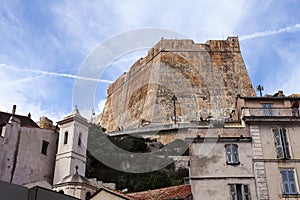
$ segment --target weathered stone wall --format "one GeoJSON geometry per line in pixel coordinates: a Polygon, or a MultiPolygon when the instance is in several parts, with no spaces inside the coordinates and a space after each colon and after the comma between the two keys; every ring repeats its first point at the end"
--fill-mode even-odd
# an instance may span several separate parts
{"type": "Polygon", "coordinates": [[[177,95],[176,111],[181,121],[186,121],[199,120],[200,117],[212,117],[217,119],[224,118],[224,112],[228,116],[228,111],[234,108],[236,95],[239,94],[246,96],[256,96],[250,80],[241,54],[237,37],[230,37],[226,40],[215,40],[209,41],[205,44],[196,44],[191,40],[161,40],[149,51],[147,56],[137,61],[128,72],[119,77],[108,89],[106,103],[101,121],[101,125],[109,131],[140,127],[145,122],[152,125],[173,123],[174,118],[172,96],[177,95]]]}

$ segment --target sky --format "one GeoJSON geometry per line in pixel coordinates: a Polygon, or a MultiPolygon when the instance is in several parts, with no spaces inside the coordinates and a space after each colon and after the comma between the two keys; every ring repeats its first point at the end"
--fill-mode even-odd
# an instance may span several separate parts
{"type": "Polygon", "coordinates": [[[193,40],[197,43],[204,43],[208,40],[225,39],[229,36],[239,36],[241,51],[254,88],[260,84],[264,87],[263,93],[273,94],[279,90],[283,90],[285,94],[300,93],[299,81],[300,73],[300,4],[298,0],[264,0],[163,0],[104,0],[100,1],[72,0],[32,1],[10,0],[0,0],[1,5],[0,10],[0,111],[10,112],[13,104],[17,104],[17,114],[26,115],[30,112],[32,117],[36,122],[42,116],[46,116],[55,122],[72,111],[74,86],[77,79],[95,82],[99,85],[95,91],[94,106],[96,114],[101,113],[105,102],[106,89],[119,75],[128,70],[133,62],[146,55],[147,49],[132,52],[118,58],[107,67],[106,74],[99,77],[87,77],[79,75],[79,70],[86,59],[99,45],[121,33],[143,28],[157,28],[166,29],[178,32],[193,40]]]}

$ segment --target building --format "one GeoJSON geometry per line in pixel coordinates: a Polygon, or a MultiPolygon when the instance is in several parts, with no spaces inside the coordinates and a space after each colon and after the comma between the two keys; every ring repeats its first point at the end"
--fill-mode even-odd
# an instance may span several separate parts
{"type": "Polygon", "coordinates": [[[115,184],[109,183],[107,184],[95,179],[88,179],[85,177],[86,157],[86,153],[88,133],[89,126],[87,120],[81,116],[76,106],[71,114],[67,115],[63,120],[57,122],[59,126],[53,126],[52,121],[45,117],[40,118],[39,126],[28,116],[16,115],[16,105],[11,113],[0,112],[0,157],[1,161],[0,180],[5,182],[12,183],[30,188],[37,186],[49,189],[81,199],[85,199],[92,194],[103,185],[107,187],[115,188],[115,184]]]}
{"type": "Polygon", "coordinates": [[[299,138],[300,128],[299,103],[300,99],[299,95],[284,96],[283,92],[281,91],[272,96],[268,95],[264,97],[247,97],[237,96],[238,115],[248,129],[249,128],[252,139],[253,165],[257,188],[257,193],[258,199],[300,199],[300,190],[298,182],[300,177],[300,136],[299,138]]]}
{"type": "Polygon", "coordinates": [[[190,148],[190,175],[189,179],[195,199],[227,199],[236,200],[240,199],[245,200],[252,199],[264,200],[269,199],[273,200],[286,199],[300,199],[298,182],[300,167],[299,163],[300,153],[300,140],[298,135],[300,131],[299,103],[300,99],[299,95],[285,96],[281,90],[280,91],[274,95],[267,95],[263,97],[249,97],[237,96],[235,113],[233,117],[232,122],[236,121],[236,127],[223,125],[220,130],[212,128],[209,135],[202,129],[197,129],[198,137],[193,139],[190,148]]]}
{"type": "Polygon", "coordinates": [[[51,188],[53,179],[53,175],[57,146],[58,132],[54,129],[42,129],[28,116],[16,115],[16,106],[13,106],[12,113],[0,112],[0,156],[1,163],[0,180],[3,181],[20,185],[24,185],[28,184],[35,185],[43,185],[44,187],[51,188]]]}

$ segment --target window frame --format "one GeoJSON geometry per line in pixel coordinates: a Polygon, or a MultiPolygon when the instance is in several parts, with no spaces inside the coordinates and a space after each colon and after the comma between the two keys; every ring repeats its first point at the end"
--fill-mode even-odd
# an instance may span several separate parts
{"type": "Polygon", "coordinates": [[[226,164],[229,165],[239,165],[240,163],[239,159],[238,146],[237,144],[227,144],[226,143],[225,148],[226,164]]]}
{"type": "Polygon", "coordinates": [[[297,177],[295,170],[296,169],[287,168],[283,168],[281,169],[280,169],[281,187],[283,196],[284,195],[299,195],[299,191],[297,177]],[[285,179],[283,173],[284,172],[286,172],[286,180],[283,179],[285,179]],[[292,176],[293,180],[290,180],[290,178],[291,178],[289,173],[292,173],[292,176]],[[292,192],[293,188],[295,191],[296,192],[292,192]]]}
{"type": "Polygon", "coordinates": [[[288,136],[287,137],[287,132],[285,128],[281,128],[275,127],[276,128],[272,128],[272,132],[274,140],[275,149],[276,153],[278,159],[291,159],[291,153],[288,136]]]}

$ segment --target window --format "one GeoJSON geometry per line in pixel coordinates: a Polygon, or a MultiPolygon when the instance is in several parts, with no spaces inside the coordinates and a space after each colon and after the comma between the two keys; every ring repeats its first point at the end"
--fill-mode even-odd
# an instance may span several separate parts
{"type": "Polygon", "coordinates": [[[88,191],[86,194],[86,199],[87,199],[91,196],[91,192],[88,191]]]}
{"type": "Polygon", "coordinates": [[[78,142],[78,146],[81,146],[82,140],[82,133],[79,133],[78,142]]]}
{"type": "Polygon", "coordinates": [[[251,199],[250,192],[250,186],[247,184],[232,184],[228,185],[230,186],[230,200],[249,200],[251,199]]]}
{"type": "Polygon", "coordinates": [[[282,128],[273,128],[272,130],[274,137],[275,144],[277,156],[277,158],[282,159],[287,159],[291,158],[289,148],[289,146],[286,133],[286,129],[282,128]]]}
{"type": "Polygon", "coordinates": [[[229,164],[239,164],[238,150],[238,146],[235,144],[227,144],[226,146],[225,144],[226,156],[226,163],[229,164]]]}
{"type": "Polygon", "coordinates": [[[262,104],[262,107],[264,116],[273,116],[273,104],[269,104],[265,103],[267,104],[262,104]]]}
{"type": "Polygon", "coordinates": [[[48,142],[43,140],[41,152],[42,154],[47,155],[48,144],[50,144],[48,142]]]}
{"type": "Polygon", "coordinates": [[[296,182],[295,177],[295,173],[293,169],[282,169],[280,170],[281,176],[282,185],[283,193],[286,194],[297,194],[296,182]]]}
{"type": "Polygon", "coordinates": [[[65,132],[64,137],[64,144],[67,144],[68,140],[68,132],[65,132]]]}

